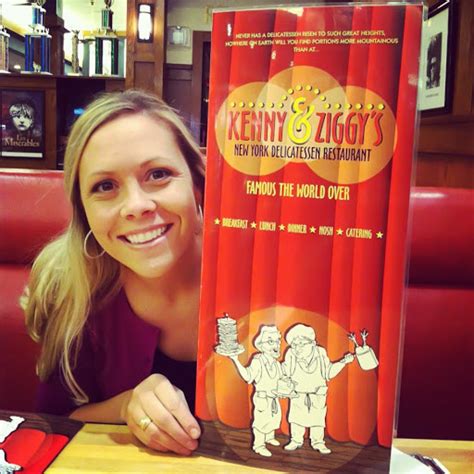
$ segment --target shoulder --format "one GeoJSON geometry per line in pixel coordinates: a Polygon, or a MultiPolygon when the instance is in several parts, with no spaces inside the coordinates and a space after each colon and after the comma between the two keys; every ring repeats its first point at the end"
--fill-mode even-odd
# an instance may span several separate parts
{"type": "Polygon", "coordinates": [[[321,357],[328,359],[327,350],[323,347],[319,345],[316,346],[317,354],[321,357]]]}
{"type": "Polygon", "coordinates": [[[253,368],[257,367],[261,367],[263,363],[262,354],[260,353],[255,353],[251,358],[250,363],[250,367],[254,367],[253,368]]]}

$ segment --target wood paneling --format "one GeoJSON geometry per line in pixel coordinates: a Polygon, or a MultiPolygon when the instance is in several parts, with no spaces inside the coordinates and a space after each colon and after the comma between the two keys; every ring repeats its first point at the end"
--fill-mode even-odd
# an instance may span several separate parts
{"type": "Polygon", "coordinates": [[[154,63],[145,61],[135,61],[133,65],[134,67],[134,82],[133,87],[154,92],[154,63]]]}
{"type": "Polygon", "coordinates": [[[474,161],[472,157],[468,156],[463,157],[459,156],[454,157],[450,154],[443,154],[419,153],[417,157],[416,168],[416,184],[419,186],[444,186],[449,187],[472,188],[474,183],[474,161]]]}
{"type": "Polygon", "coordinates": [[[192,91],[191,114],[191,122],[190,127],[193,134],[198,143],[201,144],[202,111],[203,87],[203,82],[204,72],[208,75],[210,71],[203,71],[204,61],[203,63],[204,43],[211,43],[211,33],[206,31],[193,31],[193,61],[192,82],[191,87],[192,91]]]}
{"type": "Polygon", "coordinates": [[[55,14],[47,14],[45,17],[45,25],[49,30],[52,37],[51,44],[51,66],[50,72],[54,75],[60,75],[64,74],[64,33],[68,31],[64,26],[64,20],[55,14]]]}
{"type": "Polygon", "coordinates": [[[165,64],[165,75],[163,97],[168,104],[177,110],[188,127],[190,127],[192,118],[192,78],[193,68],[191,65],[171,64],[165,64]]]}
{"type": "MultiPolygon", "coordinates": [[[[451,113],[421,118],[417,158],[416,184],[422,186],[473,187],[474,140],[474,41],[473,37],[474,25],[474,3],[470,0],[451,0],[456,3],[454,65],[453,72],[453,96],[451,113]]],[[[434,4],[435,0],[429,0],[428,4],[434,4]]]]}
{"type": "Polygon", "coordinates": [[[142,88],[154,93],[160,97],[163,93],[163,67],[165,60],[164,52],[165,30],[165,0],[127,0],[127,33],[126,88],[142,88]],[[153,41],[149,43],[138,42],[136,31],[137,29],[137,11],[139,3],[144,3],[152,5],[154,13],[153,37],[153,41]]]}
{"type": "Polygon", "coordinates": [[[443,155],[461,155],[473,157],[474,147],[474,115],[463,117],[446,117],[446,119],[439,122],[424,121],[420,129],[419,144],[419,152],[443,155]]]}

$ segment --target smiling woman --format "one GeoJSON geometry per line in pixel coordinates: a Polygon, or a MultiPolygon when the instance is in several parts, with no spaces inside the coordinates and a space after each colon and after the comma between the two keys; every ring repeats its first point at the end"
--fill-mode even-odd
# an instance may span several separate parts
{"type": "Polygon", "coordinates": [[[200,431],[188,405],[194,397],[201,250],[202,216],[201,206],[204,184],[204,165],[199,149],[177,115],[159,99],[139,91],[127,91],[123,93],[106,95],[92,103],[74,125],[69,138],[65,158],[65,183],[73,208],[73,216],[68,230],[44,249],[35,262],[23,303],[30,335],[43,345],[37,371],[42,381],[38,398],[38,411],[64,414],[86,421],[125,422],[143,443],[158,450],[189,454],[196,448],[200,431]]]}

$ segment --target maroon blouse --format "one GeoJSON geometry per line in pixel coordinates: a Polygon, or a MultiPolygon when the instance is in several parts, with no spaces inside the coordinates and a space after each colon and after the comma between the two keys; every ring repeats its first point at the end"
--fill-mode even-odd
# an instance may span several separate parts
{"type": "MultiPolygon", "coordinates": [[[[153,372],[154,357],[158,339],[159,329],[144,321],[134,314],[123,290],[103,310],[90,314],[84,333],[83,342],[74,371],[75,377],[81,388],[88,394],[91,403],[103,401],[135,386],[153,372]]],[[[37,399],[37,412],[65,415],[77,408],[58,368],[46,382],[40,383],[37,399]]]]}

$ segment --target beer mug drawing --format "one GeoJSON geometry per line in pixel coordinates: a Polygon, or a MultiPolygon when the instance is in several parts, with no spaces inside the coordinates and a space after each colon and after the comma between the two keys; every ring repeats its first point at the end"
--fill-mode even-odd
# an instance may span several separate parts
{"type": "Polygon", "coordinates": [[[367,330],[363,329],[360,333],[363,342],[362,347],[358,344],[355,333],[352,332],[348,334],[348,338],[355,344],[355,356],[362,370],[368,371],[376,368],[379,364],[378,360],[373,349],[369,346],[368,346],[366,342],[368,334],[367,330]]]}

